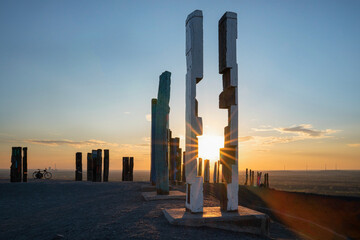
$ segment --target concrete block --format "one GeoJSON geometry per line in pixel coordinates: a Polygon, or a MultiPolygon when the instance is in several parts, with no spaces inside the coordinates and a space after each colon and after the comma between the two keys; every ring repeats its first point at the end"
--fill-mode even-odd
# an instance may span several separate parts
{"type": "Polygon", "coordinates": [[[167,209],[163,209],[163,212],[166,218],[171,224],[176,225],[180,225],[194,227],[208,227],[221,229],[238,232],[242,232],[268,236],[269,230],[269,217],[265,214],[259,212],[239,205],[237,211],[229,212],[220,211],[220,207],[204,207],[202,213],[193,214],[193,213],[187,211],[183,208],[167,209]]]}
{"type": "Polygon", "coordinates": [[[178,191],[174,190],[176,191],[169,191],[169,194],[167,195],[162,195],[158,194],[155,192],[143,192],[142,195],[146,201],[166,200],[185,200],[186,196],[186,194],[182,192],[178,191]]]}

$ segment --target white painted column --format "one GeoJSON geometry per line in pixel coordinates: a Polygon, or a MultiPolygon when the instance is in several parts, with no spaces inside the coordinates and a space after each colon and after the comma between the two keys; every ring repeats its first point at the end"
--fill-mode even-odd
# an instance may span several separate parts
{"type": "Polygon", "coordinates": [[[188,16],[186,22],[186,60],[187,64],[186,85],[186,141],[185,162],[186,184],[186,208],[192,212],[203,212],[203,178],[197,176],[198,141],[197,136],[202,135],[202,119],[198,115],[198,106],[196,98],[196,85],[203,77],[203,18],[202,11],[196,10],[189,15],[188,16]]]}

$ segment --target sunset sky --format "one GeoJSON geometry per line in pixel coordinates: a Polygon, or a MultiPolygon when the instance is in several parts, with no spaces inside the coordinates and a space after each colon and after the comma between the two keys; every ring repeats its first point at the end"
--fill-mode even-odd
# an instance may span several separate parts
{"type": "Polygon", "coordinates": [[[204,78],[197,86],[197,97],[199,104],[199,114],[203,119],[204,135],[200,141],[200,157],[217,160],[217,149],[211,146],[220,147],[227,118],[227,112],[218,108],[218,97],[222,89],[221,76],[218,72],[218,21],[225,11],[237,12],[238,16],[237,56],[239,69],[239,171],[248,168],[261,170],[292,169],[331,169],[360,169],[360,1],[124,1],[11,1],[1,0],[0,5],[0,169],[10,169],[11,146],[28,146],[29,168],[44,168],[56,164],[59,169],[75,169],[75,152],[83,152],[83,164],[86,170],[85,153],[97,148],[110,149],[110,169],[121,169],[122,156],[135,156],[135,170],[146,170],[150,168],[150,126],[151,99],[157,96],[159,76],[164,70],[171,71],[170,126],[173,136],[181,138],[181,146],[184,150],[185,122],[185,78],[186,70],[185,47],[185,21],[188,14],[197,9],[203,10],[204,20],[204,78]]]}

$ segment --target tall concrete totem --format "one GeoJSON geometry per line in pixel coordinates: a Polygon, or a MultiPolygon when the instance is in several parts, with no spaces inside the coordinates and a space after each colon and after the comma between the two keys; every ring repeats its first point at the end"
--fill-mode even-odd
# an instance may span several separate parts
{"type": "Polygon", "coordinates": [[[156,183],[157,194],[162,195],[169,195],[169,183],[168,160],[169,150],[168,146],[169,138],[169,118],[170,106],[169,108],[170,95],[171,73],[165,70],[160,76],[159,88],[158,92],[158,96],[156,104],[156,115],[155,138],[153,143],[155,146],[155,161],[156,183]]]}
{"type": "Polygon", "coordinates": [[[201,176],[197,176],[198,142],[197,136],[202,135],[202,120],[198,115],[198,103],[196,99],[196,84],[202,80],[203,76],[203,18],[202,11],[196,10],[187,17],[186,24],[186,60],[187,64],[186,85],[186,147],[185,158],[186,188],[186,203],[185,205],[187,209],[194,213],[203,211],[203,179],[201,176]]]}
{"type": "Polygon", "coordinates": [[[236,57],[237,22],[237,14],[232,12],[226,12],[219,21],[219,73],[222,74],[223,90],[219,97],[219,108],[228,110],[228,124],[224,130],[224,148],[220,149],[220,159],[222,166],[222,172],[224,183],[222,190],[222,197],[220,200],[221,209],[228,211],[238,211],[238,88],[238,67],[236,57]]]}
{"type": "MultiPolygon", "coordinates": [[[[238,68],[236,58],[237,18],[236,13],[230,12],[226,12],[219,21],[219,73],[222,74],[223,90],[219,97],[219,108],[228,110],[228,124],[224,130],[224,148],[220,149],[220,162],[222,166],[222,174],[223,182],[219,185],[221,211],[238,211],[238,103],[237,89],[238,79],[238,68]]],[[[196,84],[202,80],[203,76],[203,18],[202,11],[196,10],[187,17],[186,24],[186,59],[187,63],[186,86],[186,152],[185,156],[186,188],[186,192],[187,196],[185,205],[187,209],[194,213],[203,211],[203,178],[199,175],[198,162],[198,141],[197,137],[202,134],[202,120],[198,115],[198,103],[196,99],[196,84]]],[[[215,182],[219,182],[219,176],[218,172],[220,168],[219,162],[216,167],[214,178],[215,182]]],[[[206,174],[206,181],[209,181],[209,170],[206,174]]],[[[205,164],[209,169],[209,161],[205,164]]]]}

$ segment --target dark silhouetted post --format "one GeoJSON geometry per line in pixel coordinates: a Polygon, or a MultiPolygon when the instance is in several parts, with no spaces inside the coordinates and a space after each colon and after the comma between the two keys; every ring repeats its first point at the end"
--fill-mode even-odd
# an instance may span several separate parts
{"type": "Polygon", "coordinates": [[[181,181],[181,148],[179,148],[180,140],[179,138],[171,138],[170,141],[170,152],[169,171],[169,180],[173,183],[176,181],[181,181]]]}
{"type": "Polygon", "coordinates": [[[75,181],[82,181],[82,154],[81,152],[77,152],[76,155],[76,166],[75,177],[75,181]]]}
{"type": "Polygon", "coordinates": [[[92,180],[94,182],[96,182],[96,178],[98,177],[96,177],[98,172],[97,169],[97,159],[98,155],[97,157],[98,151],[96,150],[92,150],[92,159],[93,169],[92,167],[93,171],[92,180]]]}
{"type": "Polygon", "coordinates": [[[151,166],[150,181],[152,185],[156,185],[156,161],[155,152],[156,154],[155,147],[155,142],[156,124],[156,108],[157,100],[155,97],[151,102],[151,166]]]}
{"type": "Polygon", "coordinates": [[[204,159],[204,182],[209,183],[210,181],[210,160],[206,159],[205,161],[204,159]]]}
{"type": "Polygon", "coordinates": [[[248,183],[248,169],[246,168],[245,182],[244,185],[247,185],[248,183]]]}
{"type": "Polygon", "coordinates": [[[198,161],[198,176],[202,176],[202,158],[199,158],[198,161]]]}
{"type": "Polygon", "coordinates": [[[104,151],[104,165],[103,176],[103,180],[104,182],[108,182],[109,172],[109,151],[110,150],[106,149],[104,151]]]}
{"type": "Polygon", "coordinates": [[[87,153],[87,181],[93,181],[93,164],[92,153],[87,153]]]}
{"type": "Polygon", "coordinates": [[[12,147],[11,167],[10,176],[11,176],[10,181],[13,182],[21,182],[22,176],[22,160],[21,147],[12,147]]]}
{"type": "MultiPolygon", "coordinates": [[[[180,182],[181,180],[182,164],[182,160],[181,162],[182,156],[182,150],[183,149],[179,148],[179,144],[177,148],[176,161],[176,171],[175,175],[176,181],[180,182]]],[[[179,140],[180,142],[180,139],[179,140]]]]}
{"type": "Polygon", "coordinates": [[[129,157],[123,157],[123,161],[122,176],[122,181],[128,181],[128,173],[129,169],[128,171],[129,165],[129,157]]]}
{"type": "Polygon", "coordinates": [[[183,157],[182,172],[182,182],[184,182],[185,184],[186,180],[185,165],[186,160],[185,162],[185,151],[183,151],[183,157]]]}
{"type": "Polygon", "coordinates": [[[164,195],[169,195],[169,169],[168,165],[169,155],[169,118],[170,106],[169,108],[170,95],[171,73],[165,70],[160,76],[159,82],[158,95],[156,107],[156,124],[155,141],[156,163],[156,184],[157,194],[164,195]]]}
{"type": "Polygon", "coordinates": [[[94,181],[98,182],[101,182],[102,178],[102,151],[101,149],[97,149],[97,153],[96,166],[96,175],[95,179],[97,179],[94,181]]]}
{"type": "Polygon", "coordinates": [[[214,165],[213,180],[214,183],[217,183],[217,162],[215,162],[214,165]]]}
{"type": "Polygon", "coordinates": [[[129,181],[133,181],[133,174],[134,162],[134,158],[132,157],[130,157],[129,162],[130,160],[129,165],[129,181]]]}
{"type": "Polygon", "coordinates": [[[27,174],[28,176],[27,170],[28,172],[27,165],[27,147],[24,147],[23,150],[23,182],[27,182],[27,174]]]}

